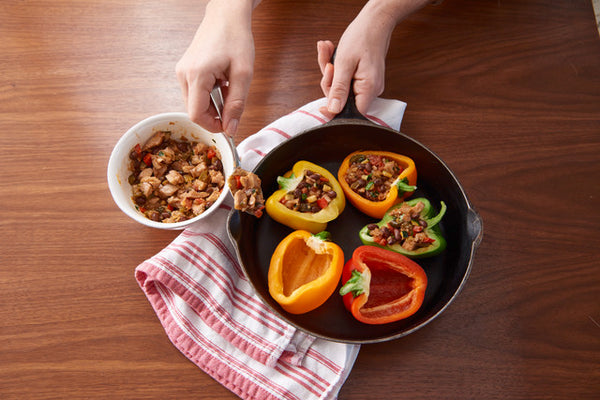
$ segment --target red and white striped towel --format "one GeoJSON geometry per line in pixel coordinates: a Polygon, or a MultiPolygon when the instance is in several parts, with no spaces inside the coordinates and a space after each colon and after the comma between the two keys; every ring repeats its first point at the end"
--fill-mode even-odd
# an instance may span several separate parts
{"type": "MultiPolygon", "coordinates": [[[[351,370],[360,346],[333,342],[311,336],[294,328],[272,313],[255,294],[243,272],[227,235],[225,223],[228,214],[232,209],[232,197],[208,218],[188,228],[163,250],[137,267],[135,277],[152,305],[170,340],[190,360],[224,386],[243,399],[284,399],[295,400],[334,399],[351,370]]],[[[281,118],[245,140],[238,147],[244,169],[251,170],[262,157],[277,144],[302,131],[328,121],[318,110],[325,105],[325,99],[318,99],[281,118]]],[[[376,99],[367,115],[374,122],[399,130],[406,104],[396,100],[376,99]]]]}

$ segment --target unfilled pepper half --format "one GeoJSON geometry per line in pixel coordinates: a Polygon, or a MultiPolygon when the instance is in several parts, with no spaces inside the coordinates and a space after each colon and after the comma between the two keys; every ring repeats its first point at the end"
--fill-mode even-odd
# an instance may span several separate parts
{"type": "Polygon", "coordinates": [[[407,256],[411,258],[419,258],[430,257],[438,254],[446,248],[446,241],[441,232],[439,224],[446,212],[446,205],[442,200],[440,210],[437,214],[427,198],[415,198],[396,205],[387,211],[380,222],[367,225],[360,230],[359,235],[363,244],[381,247],[407,256]]]}
{"type": "Polygon", "coordinates": [[[352,257],[344,266],[342,276],[343,285],[340,291],[345,306],[357,320],[366,324],[383,324],[398,321],[409,317],[418,311],[423,302],[427,286],[427,277],[425,271],[414,261],[398,253],[372,246],[360,246],[353,253],[352,257]]]}
{"type": "Polygon", "coordinates": [[[300,314],[308,312],[315,309],[324,303],[334,292],[339,282],[344,264],[344,255],[342,249],[336,244],[330,241],[328,232],[321,232],[315,235],[303,230],[296,230],[283,239],[276,248],[271,259],[268,274],[268,283],[270,295],[289,313],[300,314]]]}
{"type": "Polygon", "coordinates": [[[365,214],[375,218],[382,218],[386,211],[393,205],[412,194],[416,188],[417,176],[417,170],[414,162],[411,158],[395,153],[383,151],[358,151],[350,154],[344,159],[338,171],[338,179],[346,197],[356,208],[365,214]]]}
{"type": "Polygon", "coordinates": [[[344,193],[334,175],[324,168],[308,161],[299,161],[294,164],[293,169],[277,179],[280,189],[276,191],[266,200],[266,211],[271,218],[293,229],[300,230],[305,230],[315,234],[325,230],[328,223],[338,217],[345,207],[345,198],[344,193]]]}

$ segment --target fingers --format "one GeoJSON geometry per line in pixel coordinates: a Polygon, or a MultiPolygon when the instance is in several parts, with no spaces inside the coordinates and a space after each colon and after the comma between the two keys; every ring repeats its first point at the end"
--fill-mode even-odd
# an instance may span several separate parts
{"type": "Polygon", "coordinates": [[[240,63],[231,66],[229,85],[224,95],[223,126],[224,131],[230,135],[235,135],[239,122],[244,110],[249,90],[250,85],[253,75],[253,68],[251,63],[240,63]]]}
{"type": "Polygon", "coordinates": [[[383,87],[380,92],[374,88],[371,81],[355,81],[354,85],[355,99],[355,103],[358,110],[361,114],[366,115],[370,106],[376,97],[383,92],[383,87]]]}
{"type": "Polygon", "coordinates": [[[222,131],[221,121],[216,118],[217,114],[215,109],[211,107],[210,92],[216,81],[214,75],[199,71],[200,67],[194,65],[190,66],[184,58],[176,66],[176,75],[180,85],[186,109],[190,120],[198,124],[211,132],[217,132],[222,131]]]}
{"type": "Polygon", "coordinates": [[[330,62],[332,56],[335,49],[334,45],[331,41],[327,40],[327,41],[317,41],[318,63],[322,74],[324,74],[326,65],[330,62]]]}
{"type": "Polygon", "coordinates": [[[328,96],[332,83],[333,80],[334,68],[333,64],[329,63],[327,63],[324,68],[323,73],[322,71],[323,75],[320,84],[323,92],[326,97],[328,96]]]}

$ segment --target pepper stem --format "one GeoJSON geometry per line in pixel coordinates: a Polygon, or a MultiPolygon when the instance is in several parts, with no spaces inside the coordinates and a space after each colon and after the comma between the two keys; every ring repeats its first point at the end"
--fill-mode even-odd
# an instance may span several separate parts
{"type": "Polygon", "coordinates": [[[293,189],[290,187],[293,185],[293,181],[297,179],[296,178],[293,173],[292,173],[290,177],[287,178],[283,176],[278,176],[277,178],[277,182],[279,186],[281,189],[289,190],[293,189]]]}
{"type": "Polygon", "coordinates": [[[349,293],[353,293],[353,297],[357,297],[362,294],[368,291],[368,286],[370,283],[368,279],[364,279],[363,274],[356,270],[352,270],[351,276],[341,288],[339,292],[340,295],[343,296],[349,293]]]}
{"type": "Polygon", "coordinates": [[[442,201],[440,202],[441,206],[440,211],[436,216],[432,218],[427,220],[427,223],[428,227],[432,227],[438,224],[442,219],[445,214],[447,209],[446,204],[442,201]]]}
{"type": "Polygon", "coordinates": [[[403,179],[399,180],[396,184],[399,194],[401,194],[414,191],[417,187],[413,185],[409,185],[408,179],[409,178],[405,177],[403,179]]]}
{"type": "Polygon", "coordinates": [[[324,231],[311,235],[321,240],[326,241],[330,241],[331,235],[328,231],[324,231]]]}

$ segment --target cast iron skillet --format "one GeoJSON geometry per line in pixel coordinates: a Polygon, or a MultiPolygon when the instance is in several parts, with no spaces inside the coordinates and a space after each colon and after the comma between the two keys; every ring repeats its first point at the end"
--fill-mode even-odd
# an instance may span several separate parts
{"type": "MultiPolygon", "coordinates": [[[[392,340],[414,332],[437,317],[457,295],[465,283],[470,271],[474,253],[482,237],[482,220],[471,206],[457,178],[440,158],[419,142],[397,131],[371,123],[358,112],[352,95],[343,112],[330,122],[297,135],[279,145],[266,155],[253,171],[261,178],[265,198],[278,189],[276,178],[291,169],[294,163],[300,160],[310,161],[326,168],[335,176],[342,160],[350,153],[357,150],[387,150],[411,157],[416,164],[418,176],[417,183],[418,188],[411,198],[423,196],[429,199],[437,210],[441,200],[449,207],[440,226],[448,242],[445,252],[431,258],[416,260],[424,269],[428,277],[428,286],[422,307],[412,316],[407,319],[385,325],[369,325],[356,321],[344,307],[341,296],[335,292],[325,304],[313,311],[299,315],[287,313],[269,296],[267,276],[271,255],[279,242],[293,230],[271,219],[266,212],[260,220],[246,213],[232,212],[228,220],[229,234],[236,248],[238,258],[257,295],[279,316],[297,328],[315,336],[335,341],[350,343],[371,343],[392,340]]],[[[327,225],[333,241],[342,247],[347,262],[356,247],[362,245],[357,233],[363,226],[376,220],[361,213],[348,202],[341,216],[327,225]]]]}

